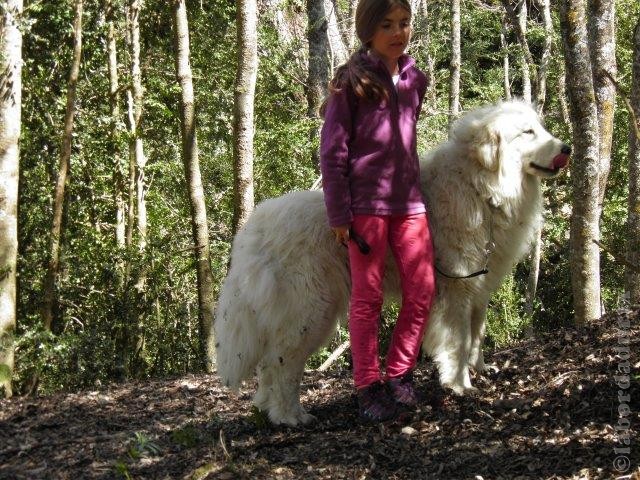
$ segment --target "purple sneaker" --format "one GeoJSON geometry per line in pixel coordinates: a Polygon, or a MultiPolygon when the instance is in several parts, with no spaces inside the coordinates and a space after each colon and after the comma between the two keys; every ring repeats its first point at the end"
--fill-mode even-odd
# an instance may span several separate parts
{"type": "Polygon", "coordinates": [[[357,391],[360,417],[366,421],[375,423],[388,421],[394,419],[398,413],[396,404],[389,392],[386,385],[379,381],[357,391]]]}
{"type": "Polygon", "coordinates": [[[415,408],[419,401],[419,396],[414,385],[412,372],[409,372],[399,377],[393,378],[389,378],[387,382],[391,395],[395,402],[401,406],[409,408],[415,408]]]}

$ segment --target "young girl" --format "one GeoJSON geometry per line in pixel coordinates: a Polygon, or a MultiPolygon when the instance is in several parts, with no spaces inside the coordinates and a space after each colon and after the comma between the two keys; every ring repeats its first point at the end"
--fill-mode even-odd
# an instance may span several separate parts
{"type": "Polygon", "coordinates": [[[325,199],[330,225],[338,241],[348,245],[352,286],[349,314],[349,326],[353,363],[354,382],[358,392],[360,416],[375,422],[390,420],[397,415],[399,407],[416,407],[417,397],[411,374],[415,366],[435,289],[432,242],[420,187],[419,168],[416,146],[416,126],[427,84],[426,76],[415,67],[415,61],[404,53],[410,37],[411,6],[406,0],[360,0],[356,13],[356,33],[362,45],[337,72],[330,84],[330,95],[321,109],[325,120],[321,134],[321,166],[325,199]],[[402,305],[386,358],[386,376],[382,376],[379,365],[378,344],[379,321],[383,299],[382,283],[387,245],[392,251],[401,277],[402,305]],[[368,254],[362,253],[349,237],[358,235],[371,247],[368,254]]]}

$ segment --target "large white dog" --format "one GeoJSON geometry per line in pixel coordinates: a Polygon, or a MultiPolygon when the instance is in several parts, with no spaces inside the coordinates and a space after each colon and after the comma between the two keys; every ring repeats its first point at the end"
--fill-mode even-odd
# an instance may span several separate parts
{"type": "MultiPolygon", "coordinates": [[[[435,243],[438,291],[422,346],[437,364],[441,383],[459,393],[471,389],[469,365],[479,371],[484,368],[482,352],[486,312],[489,299],[504,277],[528,250],[532,238],[541,220],[541,199],[540,179],[557,175],[568,163],[570,148],[546,132],[533,109],[521,102],[506,102],[472,111],[453,124],[449,141],[443,143],[421,161],[421,177],[435,243]],[[448,277],[465,277],[487,268],[487,273],[463,279],[448,277]]],[[[346,315],[350,288],[347,249],[336,243],[328,226],[322,191],[299,191],[265,201],[259,205],[233,241],[231,265],[220,296],[215,323],[218,373],[226,385],[235,388],[245,379],[257,373],[259,383],[253,404],[268,412],[271,422],[293,425],[313,420],[299,402],[299,387],[306,359],[323,344],[334,331],[337,319],[346,315]]],[[[385,279],[385,293],[392,294],[399,292],[399,282],[393,259],[389,255],[385,279]]]]}

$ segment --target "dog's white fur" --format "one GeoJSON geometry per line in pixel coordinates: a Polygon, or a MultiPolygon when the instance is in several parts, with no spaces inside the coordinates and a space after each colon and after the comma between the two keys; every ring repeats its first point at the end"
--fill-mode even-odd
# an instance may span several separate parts
{"type": "MultiPolygon", "coordinates": [[[[439,369],[441,383],[459,393],[472,389],[468,366],[481,371],[484,367],[482,352],[486,312],[489,298],[504,277],[527,251],[541,220],[541,200],[540,177],[554,177],[553,160],[563,147],[563,143],[549,134],[541,125],[535,112],[523,102],[505,102],[470,112],[454,124],[448,141],[442,144],[421,161],[421,176],[433,234],[438,269],[451,276],[464,276],[487,266],[490,273],[470,279],[450,279],[438,274],[438,291],[423,343],[424,350],[433,358],[439,369]],[[489,240],[496,244],[488,258],[486,250],[489,240]]],[[[234,240],[230,268],[220,296],[215,324],[218,373],[226,385],[234,388],[257,371],[258,385],[253,404],[267,412],[272,422],[292,425],[307,423],[313,419],[299,404],[299,387],[306,359],[323,344],[334,331],[337,318],[346,316],[350,286],[347,249],[336,243],[328,226],[322,191],[300,191],[265,201],[259,205],[234,240]]],[[[399,283],[393,259],[389,255],[385,283],[385,294],[398,294],[399,283]]]]}

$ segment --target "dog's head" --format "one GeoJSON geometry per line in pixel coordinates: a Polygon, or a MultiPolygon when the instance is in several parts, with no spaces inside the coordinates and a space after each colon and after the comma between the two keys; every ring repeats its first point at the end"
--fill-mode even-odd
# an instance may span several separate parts
{"type": "Polygon", "coordinates": [[[535,176],[547,178],[556,176],[568,165],[571,148],[550,134],[542,125],[538,116],[531,106],[519,101],[512,101],[501,103],[473,111],[459,120],[453,125],[451,136],[465,142],[469,147],[469,155],[485,170],[505,174],[509,171],[519,171],[535,176]]]}

